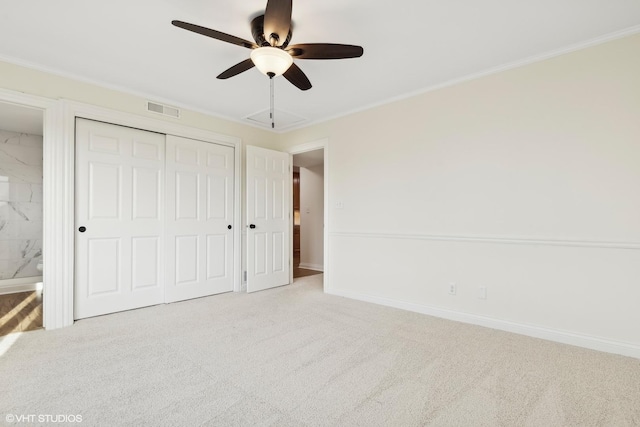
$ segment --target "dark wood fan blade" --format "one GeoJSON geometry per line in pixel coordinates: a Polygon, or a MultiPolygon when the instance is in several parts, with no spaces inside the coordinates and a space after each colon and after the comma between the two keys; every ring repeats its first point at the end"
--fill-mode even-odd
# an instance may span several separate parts
{"type": "Polygon", "coordinates": [[[282,46],[286,41],[291,26],[292,4],[292,0],[268,0],[265,11],[264,22],[264,34],[266,41],[275,46],[282,46]]]}
{"type": "Polygon", "coordinates": [[[192,24],[177,20],[173,20],[172,23],[175,26],[181,28],[209,37],[229,43],[252,49],[258,46],[253,43],[235,36],[204,27],[192,24]]]}
{"type": "Polygon", "coordinates": [[[339,44],[321,43],[309,43],[307,44],[297,44],[289,47],[287,50],[291,55],[299,59],[335,59],[356,58],[363,55],[363,48],[360,46],[339,44]]]}
{"type": "Polygon", "coordinates": [[[253,61],[249,58],[231,67],[216,77],[219,79],[227,79],[250,69],[254,67],[253,61]]]}
{"type": "Polygon", "coordinates": [[[283,75],[287,80],[295,86],[304,91],[310,89],[312,86],[309,80],[302,70],[294,63],[290,67],[283,75]]]}

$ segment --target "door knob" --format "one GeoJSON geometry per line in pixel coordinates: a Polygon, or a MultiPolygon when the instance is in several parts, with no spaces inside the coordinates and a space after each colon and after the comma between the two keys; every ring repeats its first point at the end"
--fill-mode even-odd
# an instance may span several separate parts
{"type": "Polygon", "coordinates": [[[230,231],[232,229],[232,225],[228,225],[227,229],[228,228],[230,231]]]}
{"type": "Polygon", "coordinates": [[[82,226],[80,226],[78,230],[83,233],[86,231],[86,227],[82,226]]]}
{"type": "Polygon", "coordinates": [[[255,229],[256,228],[255,224],[250,224],[249,227],[251,229],[255,229]]]}

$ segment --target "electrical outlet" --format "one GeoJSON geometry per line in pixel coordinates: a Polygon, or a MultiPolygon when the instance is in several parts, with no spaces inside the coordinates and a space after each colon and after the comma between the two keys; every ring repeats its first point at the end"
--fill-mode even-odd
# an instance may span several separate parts
{"type": "Polygon", "coordinates": [[[457,286],[456,283],[452,283],[454,282],[450,283],[449,282],[448,293],[451,295],[456,295],[457,290],[457,286]]]}
{"type": "Polygon", "coordinates": [[[478,298],[481,299],[487,299],[487,290],[486,286],[480,286],[478,290],[478,298]]]}

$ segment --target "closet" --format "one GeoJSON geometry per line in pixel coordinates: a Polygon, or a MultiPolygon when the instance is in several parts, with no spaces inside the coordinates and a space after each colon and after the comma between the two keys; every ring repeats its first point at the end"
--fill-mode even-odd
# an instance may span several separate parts
{"type": "Polygon", "coordinates": [[[76,265],[74,305],[74,318],[78,319],[168,302],[174,302],[233,290],[233,271],[234,147],[77,118],[76,123],[76,265]]]}

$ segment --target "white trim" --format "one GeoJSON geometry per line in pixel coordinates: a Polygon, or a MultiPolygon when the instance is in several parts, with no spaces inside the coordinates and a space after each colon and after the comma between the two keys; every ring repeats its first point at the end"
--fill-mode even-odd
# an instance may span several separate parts
{"type": "MultiPolygon", "coordinates": [[[[323,286],[326,293],[329,288],[331,283],[329,274],[330,270],[329,263],[329,228],[330,220],[329,213],[330,213],[329,204],[329,137],[317,140],[291,147],[288,152],[292,155],[316,150],[323,149],[324,161],[324,175],[323,179],[324,187],[324,210],[323,249],[323,267],[320,271],[324,271],[323,286]]],[[[291,203],[291,218],[293,218],[293,203],[291,203]]],[[[293,259],[293,246],[291,243],[291,259],[293,259]]],[[[293,221],[291,221],[291,235],[293,235],[293,221]]],[[[293,271],[291,268],[291,281],[293,281],[293,271]]],[[[293,172],[292,170],[291,177],[293,172]]]]}
{"type": "Polygon", "coordinates": [[[312,270],[316,271],[323,272],[324,267],[323,265],[304,263],[300,263],[299,266],[299,268],[312,270]]]}
{"type": "Polygon", "coordinates": [[[329,165],[330,143],[329,138],[321,140],[324,147],[324,220],[323,224],[324,226],[323,237],[324,241],[323,252],[323,289],[326,293],[331,286],[330,270],[329,249],[330,211],[330,188],[329,184],[330,172],[329,165]]]}
{"type": "Polygon", "coordinates": [[[289,167],[289,172],[288,176],[290,193],[290,197],[289,204],[290,208],[289,213],[289,284],[293,283],[294,279],[293,274],[294,267],[293,264],[294,256],[293,258],[294,244],[294,206],[293,175],[294,171],[293,160],[293,156],[290,152],[288,157],[289,167]]]}
{"type": "Polygon", "coordinates": [[[513,236],[498,236],[466,235],[438,235],[411,233],[357,232],[332,232],[329,234],[334,237],[372,238],[379,239],[395,239],[416,240],[439,241],[464,242],[506,244],[531,245],[578,247],[612,249],[623,249],[640,250],[640,243],[634,242],[597,241],[579,240],[567,240],[547,238],[540,238],[513,236]]]}
{"type": "Polygon", "coordinates": [[[462,312],[413,303],[377,296],[348,291],[340,291],[333,290],[324,292],[334,295],[367,302],[424,314],[436,317],[495,329],[547,340],[591,349],[640,359],[640,346],[625,342],[608,340],[597,337],[560,330],[513,322],[462,312]]]}
{"type": "Polygon", "coordinates": [[[21,292],[26,292],[38,290],[42,288],[42,276],[32,276],[34,277],[29,277],[13,279],[6,279],[0,280],[0,295],[16,293],[21,292]]]}
{"type": "Polygon", "coordinates": [[[64,163],[64,158],[63,154],[66,149],[61,118],[61,108],[59,103],[54,100],[42,97],[4,89],[0,89],[0,102],[11,103],[25,107],[43,110],[43,260],[46,265],[43,274],[43,279],[45,290],[43,298],[43,326],[47,329],[53,329],[72,324],[65,321],[65,313],[69,308],[65,294],[65,287],[69,278],[65,262],[69,249],[62,234],[62,228],[65,221],[66,210],[64,201],[65,195],[64,191],[67,167],[64,163]]]}
{"type": "Polygon", "coordinates": [[[298,145],[290,148],[288,152],[293,155],[317,150],[321,149],[325,149],[328,143],[328,138],[318,140],[298,145]]]}
{"type": "Polygon", "coordinates": [[[312,121],[299,125],[294,125],[286,129],[287,132],[301,129],[347,116],[371,109],[418,96],[423,94],[502,72],[518,68],[584,49],[602,44],[611,41],[633,35],[640,32],[640,25],[636,25],[622,30],[607,34],[582,42],[574,44],[519,60],[494,67],[474,73],[452,79],[423,88],[377,102],[375,102],[324,118],[312,121]]]}
{"type": "Polygon", "coordinates": [[[234,195],[234,212],[233,221],[235,229],[233,233],[234,241],[234,292],[243,292],[243,286],[242,255],[245,240],[243,236],[244,230],[242,219],[242,202],[243,176],[242,169],[243,145],[238,137],[235,147],[235,162],[234,166],[235,170],[234,180],[235,184],[234,195]]]}
{"type": "Polygon", "coordinates": [[[232,146],[240,145],[241,139],[239,138],[225,135],[206,130],[190,127],[182,124],[159,119],[152,117],[142,116],[101,107],[69,100],[63,100],[65,107],[65,124],[75,126],[75,117],[80,117],[145,130],[215,143],[232,146]],[[73,117],[68,117],[70,113],[73,117]]]}

